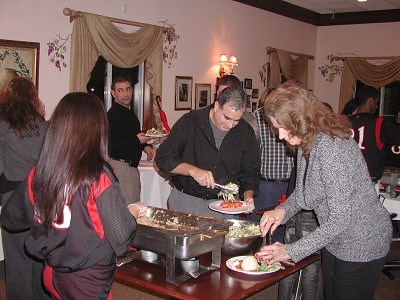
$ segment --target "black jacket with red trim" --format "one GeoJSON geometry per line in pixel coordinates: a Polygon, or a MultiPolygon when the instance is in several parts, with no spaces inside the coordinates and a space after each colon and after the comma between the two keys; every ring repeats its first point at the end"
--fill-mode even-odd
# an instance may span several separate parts
{"type": "Polygon", "coordinates": [[[400,129],[390,122],[386,121],[384,118],[367,113],[361,113],[348,117],[352,124],[353,133],[353,137],[357,143],[366,161],[371,178],[380,179],[383,173],[385,164],[385,152],[383,146],[386,145],[400,144],[400,129]]]}
{"type": "Polygon", "coordinates": [[[3,207],[0,220],[4,227],[11,232],[31,231],[25,243],[27,252],[40,259],[46,259],[47,263],[57,271],[66,272],[76,271],[95,266],[97,262],[108,257],[113,258],[122,254],[127,251],[134,237],[137,224],[135,219],[125,205],[125,200],[115,176],[109,167],[104,167],[104,171],[92,185],[89,197],[84,197],[78,194],[74,195],[70,206],[65,206],[63,224],[53,224],[53,228],[47,229],[35,221],[33,205],[34,201],[32,190],[32,185],[35,169],[32,169],[24,183],[20,185],[3,207]],[[69,223],[67,216],[72,216],[69,223]]]}

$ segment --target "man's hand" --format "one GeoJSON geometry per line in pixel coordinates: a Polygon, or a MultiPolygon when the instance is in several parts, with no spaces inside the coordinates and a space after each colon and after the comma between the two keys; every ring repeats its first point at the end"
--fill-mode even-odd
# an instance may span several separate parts
{"type": "Polygon", "coordinates": [[[214,178],[212,173],[213,172],[202,169],[190,164],[186,163],[180,163],[176,168],[171,171],[171,173],[176,174],[178,174],[186,176],[190,176],[201,186],[209,188],[214,188],[215,184],[214,178]]]}
{"type": "Polygon", "coordinates": [[[144,151],[147,156],[147,160],[149,161],[153,159],[154,157],[155,152],[154,151],[152,147],[148,146],[146,146],[143,151],[144,151]]]}
{"type": "Polygon", "coordinates": [[[144,134],[146,133],[141,132],[137,134],[137,136],[141,144],[142,144],[146,143],[152,139],[151,137],[148,137],[144,134]]]}
{"type": "Polygon", "coordinates": [[[189,169],[189,175],[200,185],[209,188],[214,188],[215,183],[214,178],[211,171],[204,170],[193,166],[193,167],[189,169]]]}

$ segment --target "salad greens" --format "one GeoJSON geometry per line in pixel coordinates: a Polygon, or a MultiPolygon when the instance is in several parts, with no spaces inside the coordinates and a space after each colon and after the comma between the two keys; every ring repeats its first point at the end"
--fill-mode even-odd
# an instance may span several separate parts
{"type": "Polygon", "coordinates": [[[239,226],[235,225],[230,226],[228,234],[226,236],[227,238],[231,237],[235,238],[242,237],[246,237],[262,235],[258,224],[256,224],[246,223],[239,226]]]}

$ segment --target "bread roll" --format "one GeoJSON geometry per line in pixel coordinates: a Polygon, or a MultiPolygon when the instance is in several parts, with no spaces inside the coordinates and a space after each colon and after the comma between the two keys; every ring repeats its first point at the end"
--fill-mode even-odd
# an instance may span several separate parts
{"type": "Polygon", "coordinates": [[[257,259],[253,256],[248,256],[242,260],[241,265],[241,269],[245,271],[256,271],[258,268],[258,263],[257,259]]]}

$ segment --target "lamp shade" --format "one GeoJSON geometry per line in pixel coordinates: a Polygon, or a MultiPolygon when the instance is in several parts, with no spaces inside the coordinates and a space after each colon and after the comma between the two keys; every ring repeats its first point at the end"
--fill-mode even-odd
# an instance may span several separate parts
{"type": "Polygon", "coordinates": [[[220,61],[218,62],[222,63],[226,63],[228,61],[227,58],[226,54],[221,54],[220,59],[220,61]]]}
{"type": "Polygon", "coordinates": [[[230,58],[230,64],[234,65],[238,65],[237,58],[236,56],[232,55],[230,58]]]}

